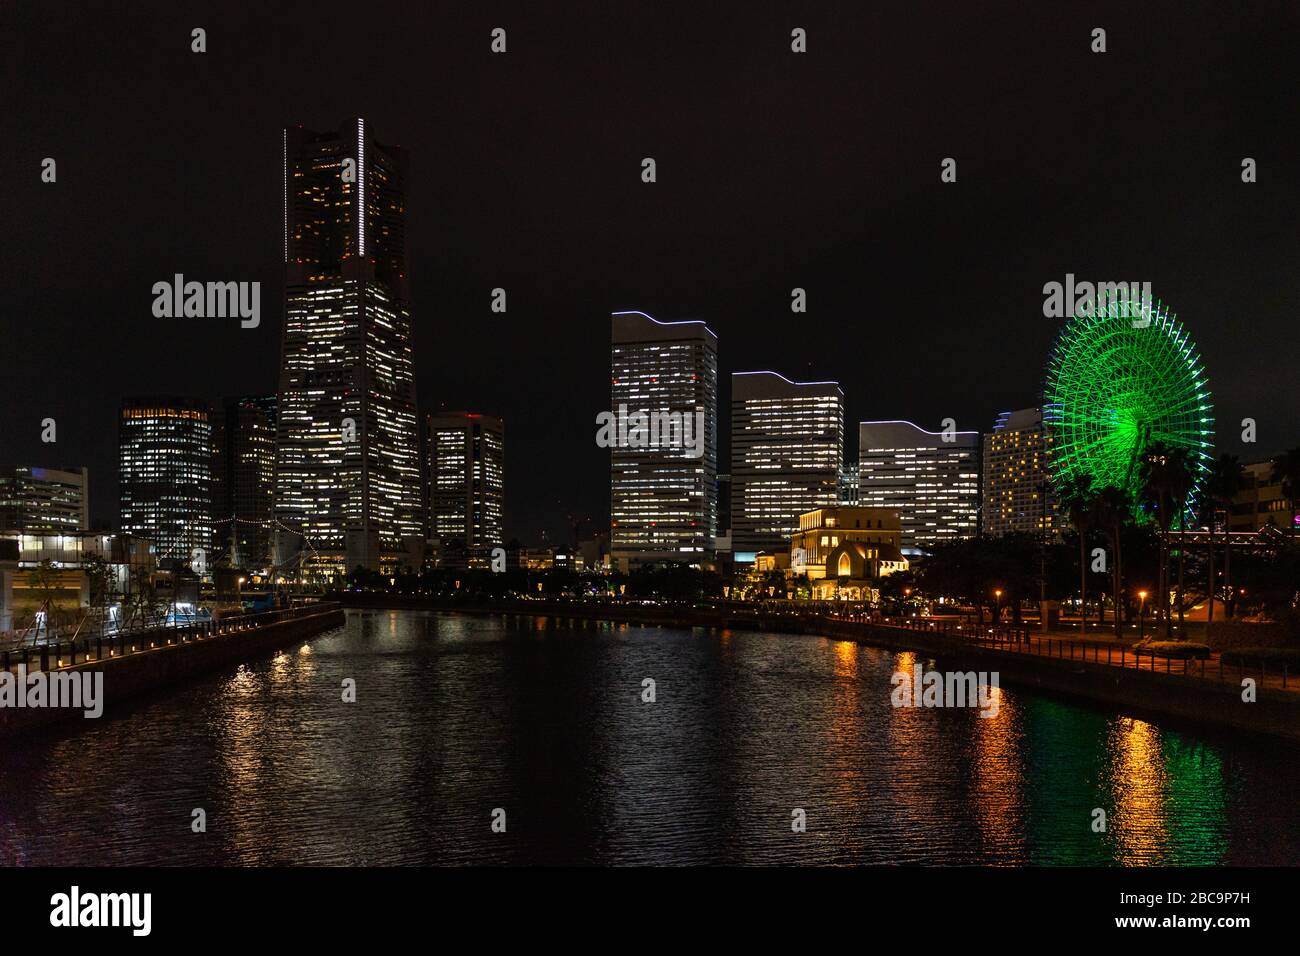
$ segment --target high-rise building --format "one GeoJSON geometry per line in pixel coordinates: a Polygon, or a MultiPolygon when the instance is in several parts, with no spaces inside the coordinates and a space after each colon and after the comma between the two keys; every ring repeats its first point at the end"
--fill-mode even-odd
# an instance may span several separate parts
{"type": "Polygon", "coordinates": [[[859,506],[896,510],[901,516],[903,553],[914,553],[934,544],[976,535],[979,503],[979,434],[972,431],[929,432],[908,421],[861,422],[859,428],[859,506]]]}
{"type": "Polygon", "coordinates": [[[37,533],[51,533],[85,531],[89,526],[88,503],[88,474],[86,468],[45,468],[29,466],[0,466],[0,531],[21,531],[37,533]]]}
{"type": "Polygon", "coordinates": [[[214,404],[212,417],[213,447],[212,483],[214,538],[213,564],[224,563],[237,568],[265,567],[271,560],[272,502],[274,488],[276,396],[232,397],[214,404]]]}
{"type": "Polygon", "coordinates": [[[202,399],[173,397],[127,398],[122,404],[119,422],[119,483],[121,531],[153,541],[155,555],[160,562],[206,564],[212,540],[211,455],[211,425],[209,404],[202,399]]]}
{"type": "Polygon", "coordinates": [[[859,465],[855,460],[846,463],[840,471],[839,478],[839,498],[837,502],[841,505],[854,506],[858,504],[859,498],[859,486],[860,482],[859,465]]]}
{"type": "Polygon", "coordinates": [[[699,565],[712,559],[717,523],[717,336],[701,321],[661,322],[639,311],[612,313],[610,415],[616,420],[605,436],[611,451],[611,558],[617,567],[624,570],[638,565],[671,562],[699,565]]]}
{"type": "Polygon", "coordinates": [[[1019,533],[1053,536],[1061,530],[1060,507],[1047,470],[1052,438],[1044,428],[1041,407],[1000,413],[992,431],[983,435],[982,503],[980,520],[982,533],[991,536],[1019,533]]]}
{"type": "Polygon", "coordinates": [[[844,393],[836,382],[793,382],[774,372],[733,372],[731,410],[732,548],[738,562],[751,561],[758,551],[788,552],[792,534],[798,529],[800,514],[839,503],[838,481],[844,455],[844,393]]]}
{"type": "MultiPolygon", "coordinates": [[[[1291,501],[1283,494],[1281,481],[1273,478],[1273,460],[1244,463],[1242,469],[1242,485],[1234,496],[1227,515],[1229,530],[1253,532],[1271,525],[1287,532],[1291,524],[1291,501]]],[[[1297,517],[1297,528],[1300,528],[1300,517],[1297,517]]]]}
{"type": "Polygon", "coordinates": [[[501,419],[493,416],[466,412],[442,412],[426,417],[426,462],[429,506],[428,523],[429,533],[440,538],[443,557],[452,564],[462,555],[467,561],[489,558],[492,548],[503,547],[504,461],[504,427],[501,419]]]}
{"type": "Polygon", "coordinates": [[[320,133],[293,126],[284,133],[284,209],[285,311],[278,404],[274,517],[295,534],[277,536],[277,563],[291,560],[289,552],[298,551],[329,573],[361,567],[374,568],[400,552],[407,539],[424,531],[405,231],[406,156],[400,148],[374,140],[361,118],[336,131],[320,133]]]}

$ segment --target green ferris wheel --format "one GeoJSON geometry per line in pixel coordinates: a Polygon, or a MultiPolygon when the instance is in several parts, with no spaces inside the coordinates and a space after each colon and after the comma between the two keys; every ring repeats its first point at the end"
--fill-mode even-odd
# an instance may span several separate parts
{"type": "Polygon", "coordinates": [[[1052,353],[1044,387],[1044,419],[1050,435],[1049,470],[1058,488],[1078,476],[1090,481],[1094,490],[1111,485],[1125,491],[1136,510],[1140,497],[1139,456],[1154,443],[1184,448],[1196,466],[1196,479],[1188,502],[1196,499],[1210,462],[1214,435],[1213,409],[1207,379],[1193,342],[1181,324],[1160,302],[1129,303],[1127,296],[1113,294],[1086,314],[1068,318],[1052,353]]]}

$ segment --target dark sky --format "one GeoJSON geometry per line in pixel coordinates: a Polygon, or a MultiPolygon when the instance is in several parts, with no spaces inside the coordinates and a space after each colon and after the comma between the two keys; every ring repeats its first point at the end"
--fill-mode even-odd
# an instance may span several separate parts
{"type": "Polygon", "coordinates": [[[724,420],[731,371],[770,367],[794,378],[839,379],[847,393],[852,454],[860,418],[909,418],[935,430],[942,418],[986,430],[999,410],[1034,405],[1058,321],[1042,317],[1043,283],[1064,278],[1149,281],[1190,330],[1206,360],[1223,448],[1251,460],[1300,442],[1296,375],[1300,137],[1296,111],[1300,6],[1291,3],[1137,4],[953,3],[370,3],[70,3],[24,0],[0,8],[3,212],[0,461],[90,466],[94,516],[115,520],[116,407],[125,393],[221,395],[275,391],[282,309],[280,128],[291,122],[326,130],[361,114],[377,138],[410,148],[409,236],[419,404],[501,413],[507,425],[507,532],[529,543],[567,539],[569,516],[608,521],[608,452],[595,446],[595,415],[608,405],[609,310],[637,307],[661,319],[706,319],[720,337],[724,420]],[[151,286],[179,272],[199,280],[261,280],[264,321],[253,331],[226,319],[154,319],[151,286]],[[1258,419],[1259,444],[1242,446],[1237,421],[1258,419]],[[808,289],[809,314],[790,316],[792,287],[808,289]],[[40,419],[58,420],[57,446],[40,443],[40,419]],[[491,55],[489,32],[505,27],[510,52],[491,55]],[[490,312],[490,289],[507,288],[509,313],[490,312]],[[790,30],[807,29],[809,53],[790,53],[790,30]],[[940,160],[958,159],[958,183],[940,183],[940,160]],[[207,29],[208,53],[190,53],[192,27],[207,29]],[[1240,182],[1242,157],[1258,160],[1258,183],[1240,182]],[[1090,30],[1106,28],[1108,53],[1090,53],[1090,30]],[[40,183],[40,161],[57,159],[58,183],[40,183]],[[658,183],[639,181],[644,156],[658,161],[658,183]]]}

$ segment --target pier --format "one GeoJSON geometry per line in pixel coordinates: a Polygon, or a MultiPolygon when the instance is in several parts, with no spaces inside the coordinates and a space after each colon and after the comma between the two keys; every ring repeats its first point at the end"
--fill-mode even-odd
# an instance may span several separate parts
{"type": "MultiPolygon", "coordinates": [[[[111,716],[115,704],[135,694],[161,689],[198,675],[243,662],[343,625],[344,609],[336,602],[319,602],[285,609],[233,616],[216,621],[108,635],[90,635],[71,640],[0,651],[0,670],[28,673],[71,674],[102,669],[107,716],[111,716]]],[[[0,708],[0,735],[58,721],[83,719],[80,711],[55,708],[0,708]]]]}

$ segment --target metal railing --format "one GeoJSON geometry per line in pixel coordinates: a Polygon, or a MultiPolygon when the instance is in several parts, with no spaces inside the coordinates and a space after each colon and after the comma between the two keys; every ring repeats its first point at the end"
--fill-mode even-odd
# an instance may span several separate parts
{"type": "Polygon", "coordinates": [[[218,620],[107,635],[89,635],[84,637],[0,651],[0,670],[13,670],[20,666],[29,671],[48,671],[56,668],[132,655],[160,648],[220,638],[292,620],[314,616],[342,607],[336,602],[321,602],[284,609],[229,615],[218,620]]]}
{"type": "Polygon", "coordinates": [[[1289,691],[1289,666],[1284,662],[1270,671],[1266,662],[1261,660],[1258,667],[1225,664],[1219,651],[1196,657],[1172,655],[1116,641],[1104,642],[1071,639],[1039,635],[1029,627],[1009,625],[970,625],[905,618],[898,620],[883,619],[861,622],[869,625],[957,639],[997,651],[1146,671],[1210,682],[1239,681],[1246,677],[1257,678],[1260,687],[1271,686],[1289,691]]]}

